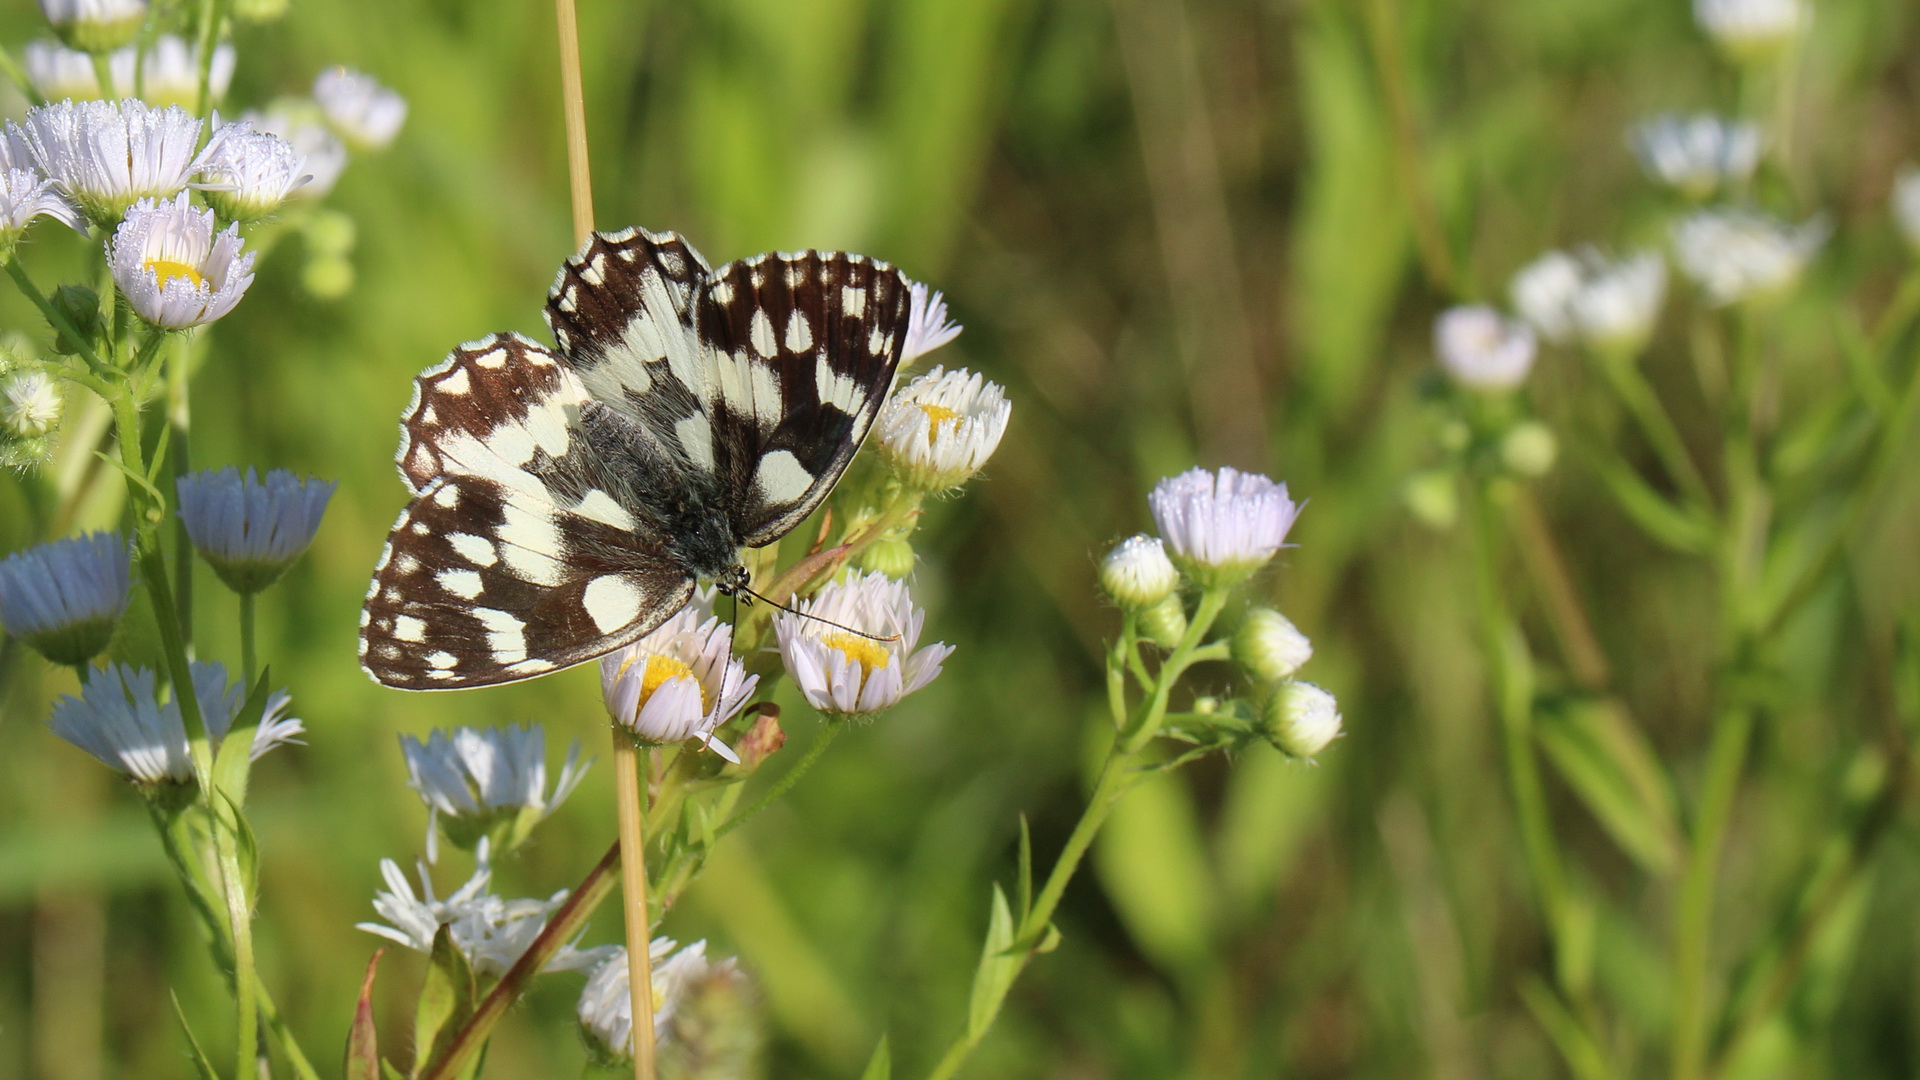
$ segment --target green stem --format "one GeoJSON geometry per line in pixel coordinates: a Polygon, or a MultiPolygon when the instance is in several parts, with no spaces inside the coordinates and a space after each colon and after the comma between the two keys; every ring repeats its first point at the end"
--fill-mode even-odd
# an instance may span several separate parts
{"type": "Polygon", "coordinates": [[[243,684],[249,694],[252,690],[258,669],[257,664],[255,629],[255,594],[249,592],[240,594],[240,627],[242,654],[242,672],[243,684]]]}
{"type": "Polygon", "coordinates": [[[1713,906],[1719,856],[1738,789],[1753,722],[1752,710],[1742,704],[1725,708],[1716,722],[1692,845],[1682,879],[1676,927],[1674,974],[1674,1033],[1673,1080],[1698,1080],[1705,1063],[1708,1028],[1708,984],[1713,906]]]}
{"type": "Polygon", "coordinates": [[[224,7],[219,0],[201,0],[199,14],[198,43],[199,51],[198,94],[196,114],[202,117],[209,115],[211,104],[211,72],[215,42],[224,7]]]}
{"type": "MultiPolygon", "coordinates": [[[[258,991],[260,983],[254,955],[252,931],[252,908],[247,881],[234,844],[239,824],[216,820],[214,842],[220,868],[223,895],[232,929],[237,1015],[236,1056],[236,1077],[243,1078],[258,1074],[258,991]]],[[[231,813],[238,815],[238,808],[227,803],[231,813]]]]}
{"type": "Polygon", "coordinates": [[[288,1063],[300,1080],[320,1080],[320,1076],[300,1045],[296,1036],[280,1014],[264,983],[259,980],[256,971],[256,989],[259,1012],[267,1030],[286,1058],[288,1063]]]}
{"type": "Polygon", "coordinates": [[[1630,356],[1602,356],[1596,360],[1613,390],[1634,417],[1669,475],[1691,500],[1704,507],[1712,506],[1709,490],[1677,427],[1630,356]]]}
{"type": "MultiPolygon", "coordinates": [[[[189,387],[191,336],[184,334],[171,335],[156,333],[151,340],[170,339],[172,344],[166,366],[167,380],[167,418],[171,449],[169,475],[176,481],[190,470],[189,432],[190,428],[189,387]]],[[[182,517],[176,514],[172,523],[176,568],[175,589],[181,635],[190,650],[194,638],[193,619],[194,598],[192,546],[182,517]]],[[[247,670],[250,685],[252,668],[250,664],[247,670]]]]}
{"type": "Polygon", "coordinates": [[[817,762],[847,723],[843,720],[827,719],[823,729],[810,746],[805,756],[784,774],[778,782],[745,810],[740,811],[722,825],[713,835],[716,841],[747,822],[787,793],[817,762]]]}
{"type": "MultiPolygon", "coordinates": [[[[39,309],[52,326],[74,344],[95,375],[106,375],[112,368],[103,361],[85,336],[80,333],[66,316],[51,305],[17,261],[10,259],[7,263],[7,271],[23,294],[39,309]]],[[[102,398],[110,398],[110,394],[102,393],[102,398]]]]}
{"type": "Polygon", "coordinates": [[[27,78],[23,70],[7,48],[0,46],[0,72],[15,85],[32,106],[45,104],[45,100],[27,78]]]}
{"type": "Polygon", "coordinates": [[[1407,74],[1410,70],[1394,0],[1368,0],[1363,12],[1368,44],[1389,116],[1398,181],[1410,209],[1416,247],[1429,284],[1440,293],[1458,300],[1469,292],[1450,247],[1438,205],[1428,183],[1425,158],[1407,74]]]}
{"type": "Polygon", "coordinates": [[[113,100],[118,96],[108,57],[104,53],[94,52],[90,54],[94,72],[104,100],[113,100]]]}

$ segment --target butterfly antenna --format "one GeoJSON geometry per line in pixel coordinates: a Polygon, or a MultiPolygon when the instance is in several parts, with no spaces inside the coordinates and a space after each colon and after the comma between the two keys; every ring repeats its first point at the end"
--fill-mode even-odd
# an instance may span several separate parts
{"type": "Polygon", "coordinates": [[[897,634],[882,636],[872,634],[786,605],[756,592],[744,584],[740,584],[735,591],[736,595],[744,594],[753,600],[757,600],[780,610],[801,618],[813,620],[862,638],[878,642],[894,642],[900,640],[901,635],[897,634]]]}

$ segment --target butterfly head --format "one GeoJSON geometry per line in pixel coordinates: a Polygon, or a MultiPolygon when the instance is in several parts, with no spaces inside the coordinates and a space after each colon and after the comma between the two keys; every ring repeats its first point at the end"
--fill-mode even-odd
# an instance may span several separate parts
{"type": "Polygon", "coordinates": [[[749,587],[751,572],[743,565],[737,563],[714,579],[715,588],[721,594],[731,596],[745,595],[749,603],[754,595],[749,587]]]}

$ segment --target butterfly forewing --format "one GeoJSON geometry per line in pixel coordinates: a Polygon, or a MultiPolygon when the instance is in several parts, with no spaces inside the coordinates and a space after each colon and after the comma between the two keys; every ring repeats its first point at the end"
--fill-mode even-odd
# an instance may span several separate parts
{"type": "Polygon", "coordinates": [[[698,337],[712,355],[715,458],[740,543],[759,547],[784,535],[817,507],[841,476],[864,439],[891,386],[901,353],[911,310],[910,284],[893,266],[857,255],[809,251],[765,255],[724,265],[714,275],[696,309],[698,337]]]}
{"type": "Polygon", "coordinates": [[[637,638],[686,601],[693,579],[667,551],[651,520],[635,505],[637,477],[615,475],[607,466],[606,426],[591,422],[599,409],[576,377],[542,348],[521,338],[497,336],[467,345],[419,378],[416,404],[406,414],[399,464],[416,497],[393,528],[366,601],[361,630],[361,662],[376,679],[389,685],[425,689],[454,688],[510,681],[581,662],[637,638]]]}

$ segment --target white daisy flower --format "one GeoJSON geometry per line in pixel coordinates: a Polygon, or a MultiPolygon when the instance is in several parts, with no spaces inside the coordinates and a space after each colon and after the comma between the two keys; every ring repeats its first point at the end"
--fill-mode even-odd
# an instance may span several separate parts
{"type": "Polygon", "coordinates": [[[529,727],[459,728],[450,733],[434,730],[424,744],[409,735],[400,736],[410,784],[430,810],[428,861],[435,859],[436,822],[457,846],[471,849],[483,837],[494,836],[499,848],[509,851],[520,844],[533,827],[557,810],[581,779],[588,767],[580,762],[580,743],[574,741],[549,793],[543,728],[538,723],[529,727]]]}
{"type": "Polygon", "coordinates": [[[1680,269],[1702,289],[1713,304],[1723,306],[1750,300],[1762,301],[1782,295],[1798,281],[1805,267],[1827,238],[1828,227],[1818,218],[1795,228],[1758,213],[1741,209],[1722,208],[1697,211],[1676,222],[1671,231],[1680,269]]]}
{"type": "Polygon", "coordinates": [[[975,474],[997,448],[1010,419],[1010,404],[1000,386],[962,368],[949,372],[938,366],[895,393],[882,409],[876,425],[879,452],[906,485],[926,491],[939,492],[959,486],[975,474]]]}
{"type": "MultiPolygon", "coordinates": [[[[131,47],[116,51],[109,61],[115,95],[136,97],[155,106],[178,105],[194,111],[198,109],[201,57],[197,44],[191,45],[181,37],[169,34],[160,36],[140,55],[131,47]]],[[[215,47],[209,72],[210,98],[217,103],[227,95],[236,66],[236,53],[232,43],[220,43],[215,47]]]]}
{"type": "Polygon", "coordinates": [[[1123,609],[1135,611],[1153,606],[1172,593],[1179,585],[1179,573],[1168,557],[1162,539],[1141,534],[1122,541],[1111,550],[1100,565],[1099,578],[1103,590],[1123,609]]]}
{"type": "Polygon", "coordinates": [[[940,642],[916,650],[926,613],[913,604],[907,585],[875,572],[830,583],[815,596],[774,617],[774,625],[785,667],[808,702],[822,713],[865,718],[877,714],[930,683],[955,648],[940,642]]]}
{"type": "Polygon", "coordinates": [[[1902,169],[1896,181],[1891,200],[1894,216],[1899,228],[1909,244],[1920,250],[1920,169],[1910,165],[1902,169]]]}
{"type": "Polygon", "coordinates": [[[288,191],[291,198],[318,200],[331,192],[350,159],[347,145],[322,124],[304,119],[298,109],[290,108],[274,108],[265,112],[249,111],[240,116],[240,122],[248,123],[255,132],[276,135],[286,140],[295,154],[304,159],[304,172],[310,178],[288,191]]]}
{"type": "Polygon", "coordinates": [[[1774,56],[1791,43],[1811,24],[1813,12],[1805,0],[1694,0],[1693,9],[1696,22],[1730,58],[1741,61],[1763,60],[1774,56]]]}
{"type": "Polygon", "coordinates": [[[310,180],[303,158],[285,138],[267,132],[253,132],[247,121],[222,126],[233,129],[221,142],[217,151],[204,157],[194,188],[201,190],[209,205],[227,221],[254,222],[273,214],[300,185],[310,180]]]}
{"type": "Polygon", "coordinates": [[[232,311],[253,281],[253,253],[241,253],[242,243],[235,224],[215,235],[215,212],[194,208],[183,191],[174,201],[157,203],[143,199],[130,210],[110,243],[108,260],[116,284],[139,316],[164,329],[181,329],[217,320],[232,311]]]}
{"type": "MultiPolygon", "coordinates": [[[[395,861],[383,858],[380,869],[388,890],[376,894],[373,907],[390,925],[372,922],[358,923],[356,928],[381,936],[418,952],[429,953],[441,925],[447,926],[453,943],[478,975],[495,978],[505,974],[522,956],[569,894],[564,889],[545,900],[505,899],[490,893],[491,867],[488,841],[483,838],[476,849],[476,868],[470,879],[444,899],[436,897],[426,865],[417,866],[422,891],[417,895],[395,861]]],[[[603,948],[582,950],[564,945],[541,971],[588,971],[603,962],[609,950],[603,948]]]]}
{"type": "Polygon", "coordinates": [[[1289,497],[1286,485],[1260,475],[1222,467],[1216,474],[1197,468],[1159,482],[1149,496],[1149,507],[1176,565],[1205,588],[1226,587],[1247,579],[1278,552],[1300,509],[1289,497]]]}
{"type": "Polygon", "coordinates": [[[909,324],[899,366],[904,369],[919,357],[940,347],[957,337],[963,329],[959,324],[950,323],[947,318],[947,308],[941,294],[916,281],[910,285],[910,303],[909,324]]]}
{"type": "Polygon", "coordinates": [[[1342,721],[1335,696],[1318,686],[1303,682],[1291,682],[1279,687],[1265,705],[1262,718],[1263,732],[1276,748],[1295,758],[1310,759],[1323,750],[1342,732],[1342,721]]]}
{"type": "MultiPolygon", "coordinates": [[[[111,663],[92,673],[79,698],[64,695],[55,706],[49,725],[53,733],[139,783],[192,783],[194,776],[186,728],[176,699],[159,702],[154,672],[111,663]]],[[[191,668],[195,698],[209,734],[216,744],[224,737],[244,705],[245,689],[241,684],[228,685],[226,669],[218,663],[194,661],[191,668]]],[[[249,751],[250,760],[257,760],[276,746],[297,742],[305,727],[300,720],[285,715],[291,700],[283,690],[269,696],[262,721],[255,729],[249,751]]]]}
{"type": "Polygon", "coordinates": [[[383,148],[393,141],[406,118],[408,105],[402,96],[381,84],[370,75],[337,66],[320,73],[313,85],[313,96],[334,130],[354,148],[366,150],[383,148]]]}
{"type": "Polygon", "coordinates": [[[57,426],[62,415],[64,403],[57,384],[51,376],[41,372],[25,372],[13,376],[4,383],[4,391],[0,391],[0,429],[13,436],[23,438],[46,435],[57,426]]]}
{"type": "Polygon", "coordinates": [[[1231,641],[1231,650],[1234,658],[1247,672],[1263,682],[1276,683],[1291,677],[1312,657],[1313,649],[1309,638],[1279,611],[1266,607],[1256,607],[1249,611],[1231,641]]]}
{"type": "Polygon", "coordinates": [[[748,675],[741,661],[732,655],[732,626],[704,614],[698,598],[659,627],[632,644],[600,658],[603,700],[613,719],[648,744],[656,745],[694,739],[732,763],[739,761],[734,752],[711,733],[737,713],[756,689],[759,675],[748,675]]]}
{"type": "Polygon", "coordinates": [[[92,54],[81,50],[68,48],[51,41],[37,40],[27,44],[23,50],[22,64],[28,81],[41,98],[48,101],[97,99],[102,96],[92,54]]]}
{"type": "MultiPolygon", "coordinates": [[[[133,98],[116,101],[63,102],[32,108],[14,135],[27,147],[37,168],[60,185],[93,222],[104,226],[120,220],[138,199],[163,199],[181,192],[201,163],[197,147],[203,121],[177,106],[154,108],[133,98]]],[[[216,152],[222,137],[217,131],[204,152],[216,152]]]]}
{"type": "Polygon", "coordinates": [[[242,594],[257,593],[276,581],[310,545],[337,484],[309,478],[297,478],[287,470],[270,470],[263,483],[250,466],[244,475],[231,466],[218,470],[201,470],[176,479],[180,518],[192,545],[229,587],[242,594]]]}
{"type": "Polygon", "coordinates": [[[146,19],[148,5],[147,0],[40,0],[40,6],[50,25],[60,37],[76,48],[98,53],[108,52],[132,39],[146,19]]]}
{"type": "Polygon", "coordinates": [[[86,223],[78,209],[61,194],[56,183],[27,168],[7,168],[0,172],[0,262],[10,256],[31,223],[40,216],[50,217],[82,233],[86,232],[86,223]]]}
{"type": "MultiPolygon", "coordinates": [[[[595,1055],[605,1062],[626,1062],[632,1056],[632,1014],[628,957],[625,947],[613,946],[604,962],[590,974],[577,1006],[577,1017],[595,1055]]],[[[698,941],[675,952],[676,943],[671,938],[659,937],[650,941],[649,950],[656,1046],[669,1039],[673,1019],[696,986],[716,975],[730,976],[738,970],[732,959],[715,962],[706,957],[706,941],[698,941]]]]}
{"type": "Polygon", "coordinates": [[[1606,351],[1639,349],[1651,334],[1666,287],[1666,267],[1659,255],[1646,251],[1620,259],[1608,259],[1590,248],[1575,255],[1560,251],[1550,251],[1517,273],[1509,289],[1516,308],[1542,335],[1557,343],[1581,342],[1606,351]]]}
{"type": "Polygon", "coordinates": [[[1507,318],[1485,304],[1449,308],[1436,319],[1434,327],[1434,348],[1444,368],[1459,384],[1475,390],[1495,392],[1512,390],[1523,383],[1533,364],[1537,348],[1533,332],[1525,323],[1507,318]]]}
{"type": "Polygon", "coordinates": [[[1696,200],[1705,198],[1720,190],[1741,186],[1751,177],[1760,159],[1763,143],[1760,127],[1752,122],[1731,120],[1707,113],[1688,116],[1662,114],[1640,124],[1631,131],[1630,141],[1644,171],[1652,180],[1669,186],[1696,200]]]}

